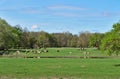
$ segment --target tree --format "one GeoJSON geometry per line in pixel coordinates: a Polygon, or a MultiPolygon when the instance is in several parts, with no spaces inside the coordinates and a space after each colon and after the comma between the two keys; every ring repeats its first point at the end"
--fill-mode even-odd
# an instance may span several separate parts
{"type": "Polygon", "coordinates": [[[69,47],[70,47],[71,41],[73,37],[72,33],[68,32],[65,32],[64,34],[66,38],[65,41],[66,39],[66,46],[69,47]]]}
{"type": "Polygon", "coordinates": [[[54,35],[55,34],[49,34],[49,43],[50,45],[48,46],[53,47],[57,47],[57,41],[54,35]]]}
{"type": "Polygon", "coordinates": [[[91,47],[95,47],[99,49],[100,49],[101,41],[104,36],[104,34],[100,33],[93,33],[90,38],[89,41],[89,46],[91,47]]]}
{"type": "Polygon", "coordinates": [[[39,39],[40,47],[41,47],[45,48],[50,46],[49,35],[47,32],[42,31],[38,34],[41,34],[39,35],[39,39]]]}
{"type": "Polygon", "coordinates": [[[71,40],[70,43],[70,47],[77,47],[78,41],[77,43],[78,39],[78,36],[77,35],[73,35],[71,40]]]}
{"type": "Polygon", "coordinates": [[[13,28],[10,26],[12,25],[10,25],[4,20],[0,18],[0,49],[3,50],[8,50],[10,48],[14,47],[15,43],[15,39],[16,35],[13,31],[13,28]]]}
{"type": "Polygon", "coordinates": [[[20,38],[22,37],[23,31],[20,25],[17,25],[13,27],[13,31],[11,32],[13,32],[15,37],[14,36],[15,39],[14,44],[15,42],[14,48],[18,48],[21,47],[20,44],[21,46],[20,42],[21,44],[20,38]]]}
{"type": "Polygon", "coordinates": [[[118,55],[120,50],[120,23],[117,23],[113,25],[113,29],[109,32],[106,33],[104,38],[103,38],[101,46],[101,50],[105,51],[106,53],[110,55],[114,54],[118,55]]]}
{"type": "Polygon", "coordinates": [[[88,47],[89,41],[91,34],[92,33],[87,32],[84,32],[80,33],[78,40],[78,47],[79,47],[82,49],[80,50],[84,50],[85,47],[88,47]]]}

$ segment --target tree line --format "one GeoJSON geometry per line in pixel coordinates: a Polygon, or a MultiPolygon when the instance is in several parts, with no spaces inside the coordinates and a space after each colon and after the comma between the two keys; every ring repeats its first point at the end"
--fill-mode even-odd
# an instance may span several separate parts
{"type": "Polygon", "coordinates": [[[26,31],[28,30],[22,28],[20,25],[12,26],[8,24],[5,20],[0,18],[0,50],[7,50],[12,48],[15,49],[29,49],[38,48],[55,47],[77,47],[83,50],[86,48],[91,47],[95,47],[99,49],[100,50],[106,51],[109,55],[113,54],[113,53],[118,55],[120,50],[120,22],[117,23],[113,25],[113,27],[111,31],[104,33],[91,33],[87,31],[83,32],[80,32],[79,35],[76,35],[69,32],[59,33],[48,33],[44,31],[34,32],[30,31],[26,31]]]}

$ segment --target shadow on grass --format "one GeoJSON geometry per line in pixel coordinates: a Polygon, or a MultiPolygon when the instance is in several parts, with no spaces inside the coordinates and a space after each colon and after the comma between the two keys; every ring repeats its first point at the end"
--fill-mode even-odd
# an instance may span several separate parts
{"type": "Polygon", "coordinates": [[[116,64],[113,66],[117,67],[120,67],[120,64],[116,64]]]}

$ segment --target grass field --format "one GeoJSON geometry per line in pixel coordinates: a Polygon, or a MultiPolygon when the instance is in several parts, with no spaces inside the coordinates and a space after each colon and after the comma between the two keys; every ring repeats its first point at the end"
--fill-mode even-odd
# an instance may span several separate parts
{"type": "MultiPolygon", "coordinates": [[[[28,56],[26,57],[31,56],[79,56],[77,57],[82,56],[83,57],[84,56],[84,52],[89,52],[91,53],[87,56],[92,56],[97,57],[102,56],[102,57],[106,56],[104,57],[108,56],[104,53],[94,48],[95,49],[91,48],[88,48],[83,51],[82,51],[78,48],[49,48],[45,49],[49,51],[45,53],[42,52],[40,53],[34,53],[34,51],[37,51],[35,50],[40,51],[42,50],[40,49],[23,49],[19,51],[25,51],[26,50],[31,52],[28,53],[22,52],[16,56],[28,56]],[[59,50],[59,52],[56,51],[59,50]]],[[[11,52],[12,55],[18,50],[14,50],[14,52],[11,52]]]]}
{"type": "MultiPolygon", "coordinates": [[[[103,59],[99,58],[95,59],[87,58],[89,59],[77,58],[38,58],[11,58],[1,57],[0,60],[0,79],[120,79],[120,59],[119,57],[115,58],[116,57],[110,58],[105,58],[103,59]]],[[[60,48],[60,52],[56,52],[56,51],[58,48],[48,48],[48,53],[33,54],[32,52],[26,55],[32,56],[36,55],[41,56],[83,56],[82,51],[78,50],[79,49],[69,48],[60,48]],[[72,52],[70,55],[69,52],[72,52]]],[[[106,56],[106,55],[95,49],[87,49],[84,51],[88,51],[91,52],[90,56],[106,56]]],[[[21,55],[25,55],[27,54],[21,53],[21,55]]]]}
{"type": "Polygon", "coordinates": [[[32,59],[14,58],[1,58],[0,61],[0,74],[1,78],[5,76],[9,77],[10,78],[31,78],[35,79],[44,78],[48,79],[52,77],[59,78],[70,78],[77,79],[75,78],[88,79],[120,79],[120,60],[118,59],[74,59],[70,58],[66,59],[62,58],[62,59],[57,58],[55,59],[51,59],[47,58],[43,59],[32,59]]]}

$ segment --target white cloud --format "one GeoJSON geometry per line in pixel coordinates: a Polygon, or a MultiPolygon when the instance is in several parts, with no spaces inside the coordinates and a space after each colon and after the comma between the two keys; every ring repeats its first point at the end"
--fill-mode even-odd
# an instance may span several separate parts
{"type": "Polygon", "coordinates": [[[98,12],[94,12],[86,13],[82,13],[68,12],[53,12],[52,14],[56,16],[70,17],[115,17],[120,16],[120,13],[116,13],[106,12],[100,12],[102,13],[98,12]]]}
{"type": "Polygon", "coordinates": [[[37,8],[31,7],[25,7],[19,8],[13,7],[15,8],[9,7],[10,8],[6,7],[8,8],[0,8],[0,12],[16,12],[28,14],[45,14],[47,12],[41,11],[39,8],[35,7],[37,8]]]}
{"type": "Polygon", "coordinates": [[[59,5],[61,6],[49,6],[48,9],[55,10],[86,10],[88,9],[84,8],[73,6],[63,6],[59,5]]]}
{"type": "Polygon", "coordinates": [[[55,12],[57,13],[53,13],[53,15],[63,16],[68,17],[75,17],[80,16],[78,14],[74,13],[62,12],[55,12]]]}
{"type": "Polygon", "coordinates": [[[31,28],[33,29],[37,29],[38,27],[37,23],[36,25],[35,23],[34,26],[33,24],[31,28]]]}

